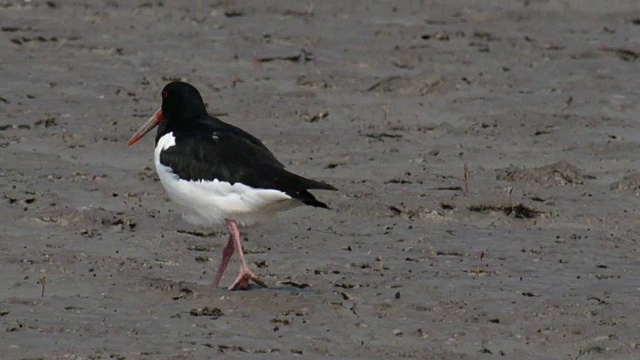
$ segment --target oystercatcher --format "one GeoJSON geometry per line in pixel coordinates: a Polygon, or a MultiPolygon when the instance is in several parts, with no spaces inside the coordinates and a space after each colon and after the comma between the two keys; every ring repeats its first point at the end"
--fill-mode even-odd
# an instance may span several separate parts
{"type": "Polygon", "coordinates": [[[269,218],[279,212],[303,205],[328,208],[326,204],[318,200],[310,193],[308,189],[338,190],[331,185],[302,177],[287,171],[266,146],[256,138],[243,130],[208,114],[199,91],[193,86],[184,82],[171,82],[162,89],[162,107],[129,139],[128,146],[132,145],[158,125],[154,158],[155,167],[162,184],[171,199],[182,207],[184,219],[191,224],[204,225],[225,224],[229,234],[228,242],[223,251],[222,261],[216,273],[213,286],[217,287],[233,252],[237,252],[241,264],[239,275],[228,290],[249,289],[249,279],[261,286],[267,287],[249,268],[245,260],[240,240],[238,225],[250,225],[269,218]]]}

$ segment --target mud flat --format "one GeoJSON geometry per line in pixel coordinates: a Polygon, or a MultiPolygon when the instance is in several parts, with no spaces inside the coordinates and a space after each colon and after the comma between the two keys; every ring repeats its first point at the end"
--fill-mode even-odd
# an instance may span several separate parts
{"type": "Polygon", "coordinates": [[[600,7],[580,1],[477,2],[467,1],[364,5],[339,5],[319,1],[261,4],[238,1],[176,5],[163,2],[7,1],[2,4],[0,87],[1,208],[0,243],[0,359],[204,359],[222,355],[238,358],[293,357],[463,359],[635,359],[640,350],[639,276],[640,106],[640,8],[633,1],[612,1],[600,7]],[[210,111],[258,136],[292,171],[336,185],[341,192],[318,194],[333,210],[302,209],[284,214],[276,221],[244,230],[245,246],[253,268],[271,287],[236,293],[210,287],[226,239],[222,228],[201,229],[186,225],[163,191],[152,168],[153,136],[128,149],[125,142],[141,122],[158,108],[162,85],[174,79],[185,79],[200,88],[210,111]]]}

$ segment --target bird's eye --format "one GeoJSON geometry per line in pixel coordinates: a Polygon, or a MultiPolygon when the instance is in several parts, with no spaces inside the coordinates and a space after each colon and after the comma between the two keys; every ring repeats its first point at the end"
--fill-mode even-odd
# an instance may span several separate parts
{"type": "Polygon", "coordinates": [[[168,91],[164,90],[162,92],[162,98],[165,99],[169,97],[169,95],[168,91]]]}

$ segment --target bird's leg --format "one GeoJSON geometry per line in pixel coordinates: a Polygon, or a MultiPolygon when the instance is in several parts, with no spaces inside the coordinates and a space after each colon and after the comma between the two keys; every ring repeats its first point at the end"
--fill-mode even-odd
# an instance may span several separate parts
{"type": "Polygon", "coordinates": [[[218,268],[213,285],[214,287],[218,287],[220,281],[227,266],[234,251],[234,244],[233,237],[230,233],[227,245],[223,250],[223,256],[222,261],[218,268]]]}
{"type": "Polygon", "coordinates": [[[236,222],[231,219],[225,219],[225,223],[229,232],[241,263],[240,272],[233,284],[229,288],[229,290],[238,290],[236,289],[247,290],[249,287],[249,280],[251,280],[263,287],[267,287],[264,282],[257,278],[257,276],[250,271],[245,260],[240,240],[239,231],[236,222]]]}

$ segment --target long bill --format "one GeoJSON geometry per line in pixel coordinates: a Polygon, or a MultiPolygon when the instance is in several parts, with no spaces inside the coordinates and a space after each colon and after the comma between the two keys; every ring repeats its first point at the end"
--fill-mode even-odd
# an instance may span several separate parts
{"type": "Polygon", "coordinates": [[[128,142],[128,146],[130,146],[137,142],[137,141],[143,137],[154,128],[162,121],[165,119],[162,113],[161,109],[154,113],[154,115],[150,117],[148,121],[144,123],[128,142]]]}

